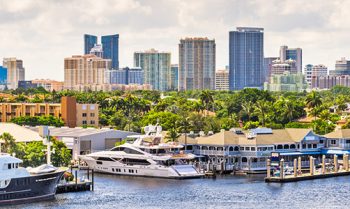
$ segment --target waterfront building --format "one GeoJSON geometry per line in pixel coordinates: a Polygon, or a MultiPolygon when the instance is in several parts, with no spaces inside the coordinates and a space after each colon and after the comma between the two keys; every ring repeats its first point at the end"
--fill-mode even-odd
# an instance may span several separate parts
{"type": "Polygon", "coordinates": [[[119,34],[116,34],[112,35],[106,35],[101,37],[101,41],[103,50],[103,58],[106,59],[110,59],[112,63],[111,62],[111,67],[114,69],[119,69],[119,34]]]}
{"type": "Polygon", "coordinates": [[[281,60],[277,59],[277,60],[272,61],[271,74],[270,76],[277,75],[281,75],[285,73],[283,72],[288,72],[291,74],[297,74],[298,72],[297,68],[296,67],[296,61],[291,59],[287,60],[281,60]]]}
{"type": "Polygon", "coordinates": [[[278,91],[276,92],[283,91],[298,92],[302,92],[307,89],[308,85],[305,80],[305,79],[304,75],[299,73],[297,74],[292,74],[288,71],[286,71],[281,75],[282,74],[277,74],[271,75],[270,82],[265,82],[264,86],[264,90],[273,91],[278,91]]]}
{"type": "Polygon", "coordinates": [[[7,83],[7,68],[6,68],[2,66],[0,66],[0,85],[6,85],[7,83]]]}
{"type": "Polygon", "coordinates": [[[174,65],[171,65],[170,82],[170,90],[178,90],[178,85],[179,79],[178,74],[179,76],[179,66],[177,64],[173,64],[174,65]]]}
{"type": "Polygon", "coordinates": [[[23,66],[23,61],[13,57],[14,58],[4,58],[3,61],[3,67],[7,68],[7,85],[8,89],[17,89],[18,87],[18,81],[22,81],[25,80],[25,70],[23,66]]]}
{"type": "Polygon", "coordinates": [[[51,91],[49,92],[56,91],[62,91],[64,88],[64,82],[58,81],[47,79],[34,79],[36,80],[32,80],[32,83],[37,85],[37,87],[42,87],[47,91],[51,91]]]}
{"type": "Polygon", "coordinates": [[[89,54],[91,50],[97,43],[97,36],[86,34],[84,34],[84,54],[89,54]]]}
{"type": "Polygon", "coordinates": [[[329,75],[325,76],[312,76],[311,84],[311,88],[313,89],[317,89],[324,90],[330,89],[334,86],[338,85],[348,87],[350,87],[350,75],[344,75],[338,76],[332,75],[329,75]]]}
{"type": "Polygon", "coordinates": [[[229,70],[217,70],[215,74],[215,90],[229,90],[229,70]]]}
{"type": "Polygon", "coordinates": [[[101,44],[95,44],[93,48],[92,47],[89,54],[93,54],[97,56],[98,57],[103,58],[103,49],[101,44]]]}
{"type": "Polygon", "coordinates": [[[345,59],[345,57],[342,57],[341,60],[337,60],[335,66],[335,70],[331,70],[329,71],[329,75],[333,76],[350,75],[350,61],[345,59]]]}
{"type": "Polygon", "coordinates": [[[207,38],[186,38],[180,40],[179,49],[179,74],[178,76],[179,82],[178,91],[192,90],[215,89],[215,70],[216,48],[215,39],[211,40],[207,38]]]}
{"type": "Polygon", "coordinates": [[[138,84],[142,85],[144,80],[144,73],[142,69],[138,67],[131,68],[127,67],[123,68],[118,69],[120,70],[114,70],[114,69],[106,71],[106,83],[111,84],[126,84],[124,85],[133,84],[138,84]]]}
{"type": "Polygon", "coordinates": [[[263,66],[264,76],[264,80],[265,82],[269,82],[269,81],[271,74],[272,67],[273,61],[277,60],[280,58],[278,57],[265,57],[264,60],[263,66]]]}
{"type": "Polygon", "coordinates": [[[311,86],[312,76],[313,66],[312,64],[308,64],[304,67],[304,71],[303,74],[305,75],[305,79],[309,86],[310,88],[311,86]]]}
{"type": "Polygon", "coordinates": [[[37,88],[37,85],[32,83],[32,81],[30,80],[28,81],[18,81],[18,88],[25,89],[33,88],[37,88]]]}
{"type": "Polygon", "coordinates": [[[98,104],[80,104],[76,103],[76,99],[72,97],[61,97],[61,103],[0,103],[0,122],[10,122],[12,118],[24,116],[53,116],[58,118],[62,118],[66,126],[71,127],[81,126],[85,125],[98,127],[99,116],[98,115],[98,104]]]}
{"type": "Polygon", "coordinates": [[[144,83],[152,85],[154,90],[165,91],[169,90],[170,86],[169,87],[170,82],[171,66],[171,56],[169,52],[160,52],[154,49],[149,50],[140,52],[134,52],[134,66],[143,69],[144,73],[144,83]]]}
{"type": "Polygon", "coordinates": [[[264,39],[263,28],[237,27],[237,31],[229,31],[229,74],[230,90],[238,90],[249,87],[256,88],[261,88],[265,79],[264,76],[263,61],[264,55],[263,51],[264,47],[264,39]]]}
{"type": "Polygon", "coordinates": [[[79,89],[83,91],[89,90],[89,86],[100,85],[105,84],[105,72],[111,68],[111,60],[101,58],[91,54],[87,55],[75,55],[69,58],[64,58],[64,88],[66,89],[75,90],[79,89]]]}
{"type": "Polygon", "coordinates": [[[298,73],[302,73],[302,49],[300,48],[288,48],[288,46],[281,46],[280,49],[280,60],[283,62],[290,59],[294,60],[296,63],[296,68],[298,73]]]}

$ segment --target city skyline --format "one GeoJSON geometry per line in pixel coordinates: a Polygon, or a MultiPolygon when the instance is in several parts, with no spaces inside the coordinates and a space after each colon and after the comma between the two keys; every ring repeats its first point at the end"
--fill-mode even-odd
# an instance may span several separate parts
{"type": "Polygon", "coordinates": [[[334,69],[335,61],[342,57],[348,57],[347,35],[350,30],[347,26],[348,19],[345,9],[350,2],[340,1],[324,2],[320,4],[315,1],[261,1],[214,1],[193,1],[189,2],[179,1],[102,1],[97,4],[92,1],[87,1],[82,5],[82,1],[58,2],[34,0],[26,1],[0,1],[0,10],[3,16],[0,25],[2,29],[2,39],[0,51],[1,57],[16,57],[23,60],[27,69],[26,75],[27,79],[44,78],[63,80],[63,58],[74,54],[81,55],[83,47],[82,34],[94,34],[100,36],[104,34],[120,34],[120,67],[128,66],[132,68],[133,52],[154,48],[164,51],[169,51],[172,55],[172,64],[178,64],[178,42],[181,38],[190,37],[207,37],[215,40],[217,46],[216,69],[224,68],[228,63],[228,33],[238,27],[246,26],[264,28],[264,53],[265,57],[277,56],[279,47],[284,44],[293,47],[299,47],[303,49],[303,65],[310,64],[324,64],[330,69],[334,69]],[[207,15],[212,10],[216,10],[215,14],[207,15]]]}

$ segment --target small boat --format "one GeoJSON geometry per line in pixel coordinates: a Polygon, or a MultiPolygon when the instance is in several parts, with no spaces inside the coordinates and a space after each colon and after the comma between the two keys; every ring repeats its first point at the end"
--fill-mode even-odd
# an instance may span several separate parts
{"type": "Polygon", "coordinates": [[[56,188],[65,170],[58,169],[51,165],[44,165],[34,168],[24,168],[19,166],[23,161],[7,154],[0,154],[0,206],[6,205],[26,203],[31,202],[43,200],[53,199],[56,192],[56,188]]]}

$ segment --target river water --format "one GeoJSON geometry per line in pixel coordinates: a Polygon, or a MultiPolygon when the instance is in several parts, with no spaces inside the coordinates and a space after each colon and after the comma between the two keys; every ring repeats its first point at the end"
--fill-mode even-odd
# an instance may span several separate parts
{"type": "Polygon", "coordinates": [[[279,209],[286,208],[350,208],[350,177],[340,177],[291,183],[280,184],[276,183],[264,183],[262,175],[258,176],[221,176],[214,179],[198,179],[176,180],[134,177],[126,177],[103,174],[96,174],[95,179],[95,192],[84,192],[61,194],[56,195],[56,199],[51,201],[22,205],[10,208],[24,208],[28,209],[47,208],[59,209],[62,208],[74,209],[105,208],[167,208],[171,209],[196,208],[273,208],[279,209]]]}

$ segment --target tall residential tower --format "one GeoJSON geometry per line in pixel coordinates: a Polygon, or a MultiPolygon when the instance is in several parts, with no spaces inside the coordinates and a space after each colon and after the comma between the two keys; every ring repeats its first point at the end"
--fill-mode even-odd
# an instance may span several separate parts
{"type": "Polygon", "coordinates": [[[139,67],[143,70],[144,74],[144,84],[151,84],[154,90],[166,91],[170,89],[171,61],[171,54],[168,52],[159,52],[153,48],[149,50],[140,52],[134,52],[134,66],[139,67]]]}
{"type": "Polygon", "coordinates": [[[264,80],[263,63],[264,55],[263,51],[264,45],[264,28],[237,27],[237,30],[229,32],[229,74],[230,90],[239,90],[248,87],[262,88],[264,80]]]}
{"type": "Polygon", "coordinates": [[[199,90],[206,89],[215,90],[215,69],[216,47],[215,40],[211,40],[207,38],[186,38],[180,40],[179,49],[179,85],[178,87],[179,91],[199,89],[199,90]]]}
{"type": "Polygon", "coordinates": [[[25,70],[23,66],[23,61],[15,58],[4,58],[3,61],[3,67],[7,68],[7,87],[10,89],[17,89],[18,87],[18,81],[24,81],[25,79],[25,70]]]}

